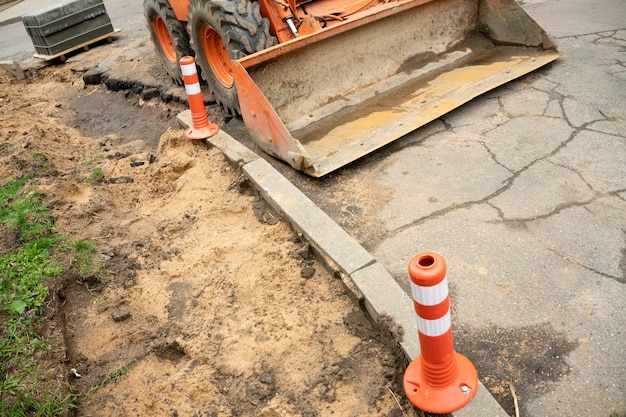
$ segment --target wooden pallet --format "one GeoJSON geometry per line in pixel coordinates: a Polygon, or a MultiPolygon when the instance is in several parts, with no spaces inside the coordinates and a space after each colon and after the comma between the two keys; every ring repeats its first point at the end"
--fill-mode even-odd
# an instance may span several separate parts
{"type": "Polygon", "coordinates": [[[66,60],[66,55],[70,53],[79,49],[83,49],[84,52],[88,51],[90,46],[99,41],[106,39],[107,43],[111,43],[113,41],[112,36],[120,32],[122,29],[115,29],[114,31],[104,35],[100,36],[78,45],[53,55],[49,55],[35,54],[34,57],[48,61],[58,59],[63,62],[67,61],[66,60]]]}

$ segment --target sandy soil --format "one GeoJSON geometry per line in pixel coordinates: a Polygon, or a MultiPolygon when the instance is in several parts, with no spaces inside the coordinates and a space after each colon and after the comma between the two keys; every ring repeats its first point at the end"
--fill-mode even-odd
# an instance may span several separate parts
{"type": "Polygon", "coordinates": [[[187,140],[173,120],[181,105],[148,100],[126,93],[112,93],[99,86],[84,86],[82,79],[65,65],[30,74],[27,81],[17,81],[0,71],[0,179],[3,183],[32,166],[45,167],[45,175],[33,180],[52,209],[59,233],[96,244],[101,272],[82,279],[69,273],[54,283],[45,335],[54,343],[49,366],[80,395],[76,416],[398,416],[422,415],[406,401],[399,383],[406,363],[390,339],[372,323],[333,275],[317,260],[308,246],[261,200],[256,197],[245,180],[225,160],[222,154],[200,142],[187,140]],[[82,376],[78,379],[69,372],[73,368],[82,376]]]}

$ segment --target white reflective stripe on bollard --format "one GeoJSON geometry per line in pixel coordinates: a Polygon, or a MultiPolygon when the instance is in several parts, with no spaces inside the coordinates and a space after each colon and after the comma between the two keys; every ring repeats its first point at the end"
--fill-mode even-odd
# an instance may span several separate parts
{"type": "Polygon", "coordinates": [[[194,83],[196,84],[187,85],[186,83],[185,88],[187,95],[201,94],[201,88],[199,83],[194,83]]]}
{"type": "Polygon", "coordinates": [[[434,337],[440,336],[446,333],[451,327],[451,315],[449,310],[444,316],[438,319],[434,320],[428,320],[417,316],[417,326],[419,331],[423,334],[427,336],[434,337]]]}
{"type": "Polygon", "coordinates": [[[419,304],[426,306],[431,306],[439,304],[445,300],[448,295],[448,282],[447,276],[439,283],[432,286],[419,286],[412,282],[411,283],[411,288],[413,299],[419,304]]]}
{"type": "Polygon", "coordinates": [[[183,76],[189,76],[195,74],[197,71],[195,63],[191,63],[193,64],[181,64],[181,71],[183,76]]]}

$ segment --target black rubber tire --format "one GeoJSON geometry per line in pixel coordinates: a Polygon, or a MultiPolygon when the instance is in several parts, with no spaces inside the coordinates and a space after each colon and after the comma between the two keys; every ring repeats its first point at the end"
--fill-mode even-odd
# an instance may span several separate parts
{"type": "Polygon", "coordinates": [[[182,56],[193,56],[193,51],[191,47],[185,23],[178,20],[167,0],[144,0],[144,15],[146,19],[151,38],[155,46],[159,58],[168,74],[176,84],[183,85],[183,81],[179,62],[182,56]],[[154,27],[154,22],[159,18],[164,23],[177,59],[169,58],[162,46],[154,27]]]}
{"type": "Polygon", "coordinates": [[[189,32],[191,36],[191,43],[202,78],[206,81],[216,101],[221,104],[227,113],[234,116],[241,114],[237,93],[234,84],[228,86],[221,82],[214,72],[203,48],[203,42],[201,38],[208,27],[214,30],[220,37],[232,60],[238,59],[277,44],[276,38],[271,35],[269,29],[269,21],[261,16],[258,3],[250,0],[190,0],[187,15],[189,23],[189,32]]]}

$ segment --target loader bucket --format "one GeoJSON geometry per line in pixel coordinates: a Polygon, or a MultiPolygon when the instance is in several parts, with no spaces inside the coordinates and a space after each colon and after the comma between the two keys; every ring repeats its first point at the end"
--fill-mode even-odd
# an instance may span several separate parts
{"type": "Polygon", "coordinates": [[[406,0],[388,3],[354,16],[349,20],[307,36],[300,37],[233,62],[233,71],[243,119],[253,138],[262,149],[314,177],[323,176],[385,145],[432,121],[483,93],[545,65],[561,56],[553,41],[513,0],[406,0]]]}

